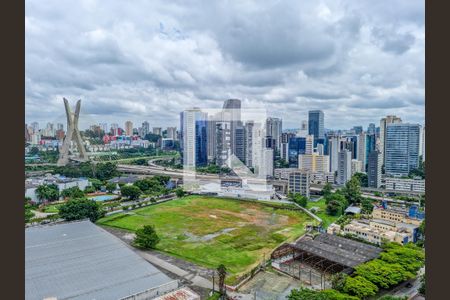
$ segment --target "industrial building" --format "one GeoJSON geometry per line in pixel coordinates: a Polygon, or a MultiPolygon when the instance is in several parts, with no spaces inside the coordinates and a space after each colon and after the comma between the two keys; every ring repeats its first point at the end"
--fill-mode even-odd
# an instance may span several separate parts
{"type": "Polygon", "coordinates": [[[31,227],[25,229],[25,294],[27,300],[58,299],[95,299],[99,300],[122,299],[151,299],[179,289],[179,282],[170,278],[145,260],[132,250],[122,241],[89,221],[78,221],[68,223],[31,227]]]}
{"type": "Polygon", "coordinates": [[[338,236],[325,233],[322,233],[315,237],[305,235],[294,243],[288,244],[284,244],[275,250],[271,255],[272,263],[272,267],[279,271],[286,273],[300,280],[304,284],[311,286],[317,289],[324,289],[331,288],[330,276],[339,272],[351,273],[356,266],[373,259],[377,258],[383,249],[377,247],[338,236]]]}

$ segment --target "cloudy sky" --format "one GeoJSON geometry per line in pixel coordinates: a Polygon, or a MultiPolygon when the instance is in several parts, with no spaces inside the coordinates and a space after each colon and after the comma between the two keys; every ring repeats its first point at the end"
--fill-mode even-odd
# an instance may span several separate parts
{"type": "Polygon", "coordinates": [[[325,128],[349,128],[355,125],[367,126],[370,122],[379,123],[379,119],[388,114],[396,114],[407,122],[424,123],[425,40],[424,0],[346,1],[111,1],[26,0],[25,24],[26,28],[26,75],[25,79],[26,123],[40,122],[41,127],[48,122],[65,122],[62,96],[73,102],[82,98],[80,127],[99,122],[123,124],[126,120],[132,120],[136,126],[147,120],[151,126],[178,126],[179,111],[194,106],[220,109],[224,100],[230,98],[242,99],[244,108],[265,107],[270,115],[283,118],[284,128],[298,128],[301,120],[307,120],[307,110],[318,109],[325,111],[325,128]]]}

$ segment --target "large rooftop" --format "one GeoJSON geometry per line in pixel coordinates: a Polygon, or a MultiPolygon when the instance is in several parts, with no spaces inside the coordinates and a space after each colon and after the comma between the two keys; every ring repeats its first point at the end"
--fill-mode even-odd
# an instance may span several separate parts
{"type": "Polygon", "coordinates": [[[339,264],[344,266],[353,268],[360,264],[378,257],[378,256],[382,249],[377,247],[338,236],[325,233],[322,233],[313,239],[306,236],[296,242],[293,246],[294,248],[339,264]]]}
{"type": "Polygon", "coordinates": [[[118,299],[150,289],[174,281],[168,277],[138,255],[121,241],[101,228],[88,221],[81,221],[68,223],[35,227],[25,228],[25,284],[26,300],[40,300],[50,297],[57,297],[57,299],[118,299]]]}

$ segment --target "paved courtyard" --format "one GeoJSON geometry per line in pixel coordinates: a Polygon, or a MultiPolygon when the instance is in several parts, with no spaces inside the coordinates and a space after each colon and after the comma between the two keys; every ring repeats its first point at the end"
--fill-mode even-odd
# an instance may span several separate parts
{"type": "Polygon", "coordinates": [[[285,300],[287,295],[289,294],[292,289],[300,287],[300,282],[296,279],[273,272],[260,272],[253,278],[239,289],[240,292],[246,294],[252,294],[256,299],[267,300],[285,300]]]}

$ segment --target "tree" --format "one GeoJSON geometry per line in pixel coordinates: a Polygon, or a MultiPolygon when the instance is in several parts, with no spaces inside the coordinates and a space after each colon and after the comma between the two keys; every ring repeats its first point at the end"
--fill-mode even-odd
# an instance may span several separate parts
{"type": "Polygon", "coordinates": [[[39,153],[39,148],[34,146],[34,147],[31,148],[29,152],[30,155],[33,156],[38,155],[39,153]]]}
{"type": "Polygon", "coordinates": [[[361,276],[357,276],[355,277],[348,277],[343,288],[343,292],[347,293],[351,295],[356,296],[360,298],[363,298],[376,295],[378,291],[378,290],[377,286],[368,280],[361,276]]]}
{"type": "Polygon", "coordinates": [[[322,194],[325,198],[330,195],[331,195],[332,191],[332,186],[331,184],[327,182],[323,188],[322,190],[322,194]]]}
{"type": "Polygon", "coordinates": [[[72,199],[67,202],[59,207],[59,213],[60,217],[68,221],[74,220],[78,220],[88,218],[93,222],[102,217],[105,213],[102,209],[101,205],[95,201],[84,198],[80,199],[72,199]]]}
{"type": "Polygon", "coordinates": [[[335,290],[339,291],[343,291],[344,286],[348,275],[344,273],[338,273],[334,275],[333,275],[331,280],[332,288],[335,290]]]}
{"type": "Polygon", "coordinates": [[[39,186],[38,186],[36,190],[36,194],[39,200],[43,200],[54,201],[59,199],[59,189],[57,185],[55,184],[44,184],[39,186]]]}
{"type": "Polygon", "coordinates": [[[219,291],[222,296],[225,295],[225,286],[224,286],[226,274],[227,274],[227,270],[225,266],[222,264],[220,264],[217,269],[218,274],[219,278],[219,291]]]}
{"type": "Polygon", "coordinates": [[[31,211],[32,207],[31,203],[30,205],[30,200],[27,196],[25,199],[24,205],[25,213],[25,223],[27,223],[33,218],[35,214],[31,211]]]}
{"type": "Polygon", "coordinates": [[[368,199],[363,199],[361,202],[362,212],[366,214],[368,214],[372,213],[374,207],[372,203],[372,200],[368,199]]]}
{"type": "Polygon", "coordinates": [[[421,284],[418,290],[419,293],[425,296],[426,286],[426,277],[424,273],[422,276],[421,274],[420,280],[421,284]]]}
{"type": "Polygon", "coordinates": [[[368,187],[368,175],[364,173],[359,172],[352,175],[359,179],[360,185],[362,187],[368,187]]]}
{"type": "Polygon", "coordinates": [[[136,236],[133,242],[134,245],[139,248],[146,249],[154,249],[159,242],[160,240],[153,226],[151,225],[144,225],[143,227],[136,230],[136,236]]]}
{"type": "Polygon", "coordinates": [[[93,178],[89,179],[89,180],[91,184],[95,189],[96,190],[100,190],[103,185],[103,182],[102,181],[95,178],[93,178]]]}
{"type": "Polygon", "coordinates": [[[355,274],[365,278],[366,279],[381,288],[387,289],[401,282],[414,277],[414,274],[406,270],[400,264],[396,263],[389,263],[379,259],[376,259],[369,262],[360,265],[355,268],[355,274]]]}
{"type": "Polygon", "coordinates": [[[425,241],[425,220],[423,220],[420,225],[418,231],[420,235],[422,240],[425,241]]]}
{"type": "Polygon", "coordinates": [[[338,201],[335,200],[331,200],[327,205],[326,210],[326,212],[328,215],[337,216],[342,214],[343,210],[342,204],[338,201]]]}
{"type": "Polygon", "coordinates": [[[338,291],[329,289],[320,291],[304,288],[296,289],[291,290],[291,293],[287,297],[288,300],[360,300],[356,297],[346,294],[342,293],[338,291]]]}
{"type": "Polygon", "coordinates": [[[361,199],[360,183],[358,178],[354,176],[345,184],[343,191],[343,192],[346,198],[350,204],[360,203],[361,199]]]}
{"type": "Polygon", "coordinates": [[[149,141],[152,142],[156,143],[161,137],[159,135],[151,133],[149,133],[145,135],[144,139],[149,141]]]}
{"type": "Polygon", "coordinates": [[[74,186],[63,190],[61,192],[61,196],[64,198],[83,198],[85,194],[84,193],[78,186],[74,186]]]}
{"type": "Polygon", "coordinates": [[[294,202],[303,207],[306,207],[308,199],[304,196],[299,193],[289,193],[288,197],[290,201],[294,202]]]}
{"type": "Polygon", "coordinates": [[[142,193],[142,192],[137,186],[131,185],[125,185],[121,187],[121,195],[127,197],[132,200],[134,200],[138,198],[142,193]]]}
{"type": "Polygon", "coordinates": [[[92,185],[90,186],[86,186],[85,190],[84,188],[84,192],[85,194],[94,193],[96,191],[94,187],[92,185]]]}
{"type": "Polygon", "coordinates": [[[175,191],[177,197],[180,198],[184,196],[185,195],[185,191],[181,188],[177,188],[175,191]]]}
{"type": "Polygon", "coordinates": [[[109,182],[111,183],[107,183],[106,186],[106,190],[110,193],[111,193],[116,190],[117,186],[117,184],[115,183],[109,182]]]}
{"type": "Polygon", "coordinates": [[[114,177],[119,175],[120,173],[117,169],[117,165],[114,163],[110,162],[106,162],[104,163],[99,163],[95,165],[96,166],[92,168],[96,171],[94,171],[95,177],[100,180],[108,180],[114,177]]]}

